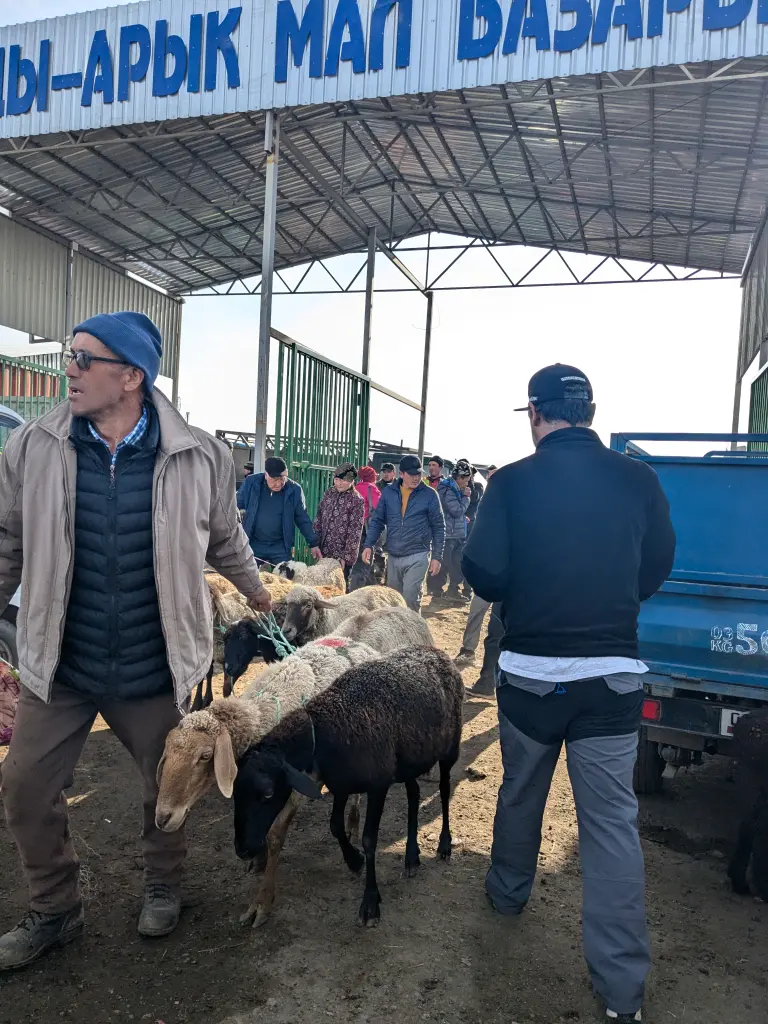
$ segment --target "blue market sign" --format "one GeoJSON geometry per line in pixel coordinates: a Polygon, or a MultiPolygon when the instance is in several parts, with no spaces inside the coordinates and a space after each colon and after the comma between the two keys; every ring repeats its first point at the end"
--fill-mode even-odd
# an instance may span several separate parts
{"type": "MultiPolygon", "coordinates": [[[[52,75],[54,49],[51,39],[41,40],[35,60],[18,45],[0,47],[0,117],[48,111],[52,93],[77,89],[82,107],[90,108],[96,98],[106,105],[129,101],[135,85],[150,80],[152,97],[216,91],[224,81],[227,89],[238,89],[241,84],[237,39],[243,9],[239,5],[223,13],[191,14],[185,35],[170,34],[167,19],[157,20],[152,28],[139,24],[122,26],[116,46],[112,44],[105,29],[96,30],[88,45],[85,66],[52,75]]],[[[558,0],[557,25],[546,0],[512,0],[505,15],[501,0],[452,0],[458,5],[457,62],[515,54],[523,39],[535,39],[535,50],[568,53],[586,46],[605,44],[612,28],[625,31],[627,40],[660,37],[671,17],[688,9],[693,0],[558,0]]],[[[291,65],[304,69],[314,79],[336,77],[343,62],[357,75],[384,70],[385,31],[393,24],[395,68],[404,69],[411,65],[414,0],[375,0],[366,26],[358,0],[281,0],[276,4],[274,83],[286,83],[291,65]]],[[[741,25],[757,5],[757,24],[768,24],[768,0],[702,0],[702,32],[715,32],[741,25]]]]}

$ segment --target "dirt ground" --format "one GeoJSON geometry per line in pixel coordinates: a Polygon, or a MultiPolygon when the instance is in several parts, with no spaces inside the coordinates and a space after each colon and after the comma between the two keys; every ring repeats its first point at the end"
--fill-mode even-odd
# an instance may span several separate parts
{"type": "MultiPolygon", "coordinates": [[[[551,1024],[599,1020],[580,952],[577,830],[567,775],[560,764],[548,805],[537,885],[525,916],[511,921],[493,914],[483,891],[500,766],[494,703],[476,698],[467,702],[465,735],[452,804],[453,859],[447,866],[434,860],[439,827],[437,783],[423,782],[420,839],[423,866],[415,880],[402,877],[406,810],[402,787],[392,790],[382,826],[379,850],[379,882],[384,900],[380,927],[364,931],[355,923],[363,883],[347,871],[327,828],[329,805],[323,802],[304,807],[286,844],[274,916],[261,931],[245,930],[237,923],[250,883],[233,851],[231,809],[217,793],[200,802],[187,825],[189,847],[185,908],[177,933],[165,941],[142,941],[135,932],[142,887],[138,834],[138,775],[117,740],[103,726],[91,734],[70,795],[71,824],[82,861],[88,923],[85,938],[25,971],[0,979],[0,1024],[145,1021],[154,1024],[450,1024],[551,1024]]],[[[655,966],[650,981],[646,1019],[652,1024],[761,1024],[768,1021],[768,907],[731,894],[725,880],[725,862],[748,792],[723,758],[669,783],[665,795],[643,801],[641,810],[655,966]]],[[[25,892],[12,839],[0,824],[0,929],[9,928],[24,911],[25,892]]],[[[430,618],[437,645],[454,654],[460,645],[466,612],[453,609],[430,618]]]]}

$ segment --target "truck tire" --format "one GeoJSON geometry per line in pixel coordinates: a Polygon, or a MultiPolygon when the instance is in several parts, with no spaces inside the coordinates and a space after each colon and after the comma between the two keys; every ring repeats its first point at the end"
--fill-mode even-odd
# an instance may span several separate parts
{"type": "Polygon", "coordinates": [[[662,789],[662,777],[665,765],[663,760],[659,753],[658,744],[648,739],[646,729],[641,727],[639,736],[637,760],[634,772],[633,782],[635,792],[640,795],[652,795],[660,793],[662,789]]]}
{"type": "Polygon", "coordinates": [[[14,668],[18,668],[18,658],[16,634],[16,626],[6,619],[0,619],[0,659],[10,663],[14,668]]]}

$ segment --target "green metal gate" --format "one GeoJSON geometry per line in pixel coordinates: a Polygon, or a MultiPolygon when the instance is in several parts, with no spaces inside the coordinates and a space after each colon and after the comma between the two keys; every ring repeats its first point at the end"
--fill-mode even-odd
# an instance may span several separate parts
{"type": "MultiPolygon", "coordinates": [[[[290,478],[298,482],[304,491],[310,516],[314,518],[321,498],[332,482],[335,468],[344,461],[353,462],[357,468],[368,463],[370,385],[367,378],[349,369],[329,361],[293,342],[281,341],[279,346],[276,406],[275,450],[286,462],[290,478]]],[[[307,546],[297,530],[296,541],[296,558],[307,560],[307,546]]]]}
{"type": "MultiPolygon", "coordinates": [[[[0,403],[11,409],[27,420],[43,415],[66,397],[65,374],[53,366],[53,359],[46,359],[44,363],[30,362],[7,356],[0,355],[0,403]]],[[[0,430],[0,447],[1,449],[6,431],[0,430]]],[[[60,363],[60,355],[54,358],[60,363]]]]}

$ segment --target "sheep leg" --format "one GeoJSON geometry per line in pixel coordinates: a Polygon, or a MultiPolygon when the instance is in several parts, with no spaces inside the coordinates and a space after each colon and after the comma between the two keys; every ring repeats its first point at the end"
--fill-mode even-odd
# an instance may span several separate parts
{"type": "Polygon", "coordinates": [[[456,757],[451,760],[440,761],[440,781],[439,785],[442,809],[442,827],[437,852],[440,859],[449,861],[452,850],[452,838],[449,821],[449,808],[451,791],[450,772],[457,759],[456,757]]]}
{"type": "Polygon", "coordinates": [[[412,778],[405,781],[405,787],[408,800],[408,826],[404,865],[406,877],[414,877],[420,865],[420,851],[418,843],[418,817],[420,798],[420,790],[417,780],[412,778]]]}
{"type": "Polygon", "coordinates": [[[359,912],[359,922],[368,927],[377,925],[380,918],[380,908],[381,898],[377,883],[375,869],[375,860],[379,828],[388,789],[369,791],[368,795],[366,817],[362,840],[366,866],[366,884],[359,912]]]}
{"type": "Polygon", "coordinates": [[[360,794],[352,794],[349,809],[347,817],[346,832],[347,837],[353,845],[356,843],[359,833],[360,819],[360,804],[361,798],[360,794]]]}
{"type": "Polygon", "coordinates": [[[741,895],[749,895],[750,891],[747,876],[755,835],[757,815],[757,808],[754,808],[740,824],[739,829],[736,849],[730,861],[727,872],[733,891],[741,895]]]}
{"type": "Polygon", "coordinates": [[[271,913],[274,902],[276,877],[280,856],[288,830],[299,806],[300,796],[294,791],[290,796],[285,806],[273,823],[267,836],[267,845],[268,849],[266,866],[256,898],[240,919],[240,923],[256,928],[265,924],[271,913]]]}
{"type": "Polygon", "coordinates": [[[193,712],[201,710],[203,707],[203,681],[201,681],[196,688],[195,695],[190,710],[193,712]]]}
{"type": "Polygon", "coordinates": [[[214,664],[212,660],[206,678],[207,685],[206,687],[205,708],[211,705],[213,701],[213,696],[212,683],[214,672],[214,664]]]}
{"type": "Polygon", "coordinates": [[[768,903],[768,790],[763,790],[755,811],[752,850],[746,873],[747,880],[751,894],[768,903]]]}
{"type": "MultiPolygon", "coordinates": [[[[330,829],[333,836],[337,839],[346,864],[352,872],[358,874],[362,869],[365,862],[362,855],[351,842],[346,830],[344,820],[344,814],[349,794],[334,794],[333,805],[330,822],[330,829]]],[[[359,803],[358,805],[358,822],[359,820],[359,803]]]]}

